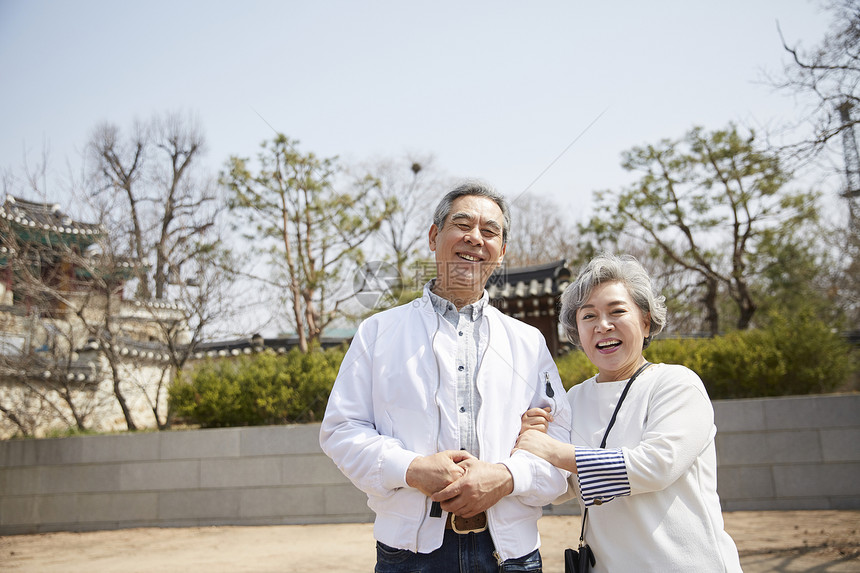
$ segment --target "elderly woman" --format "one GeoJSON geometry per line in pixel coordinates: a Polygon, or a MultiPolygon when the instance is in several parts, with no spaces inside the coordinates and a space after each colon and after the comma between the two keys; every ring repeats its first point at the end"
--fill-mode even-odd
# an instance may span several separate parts
{"type": "Polygon", "coordinates": [[[517,448],[526,450],[571,473],[567,499],[577,494],[581,505],[589,510],[584,537],[596,557],[595,572],[653,571],[704,572],[741,571],[737,549],[731,537],[725,532],[716,485],[715,425],[712,405],[700,377],[682,365],[648,363],[642,353],[667,320],[664,298],[653,293],[649,276],[633,257],[602,254],[590,262],[562,295],[561,321],[571,341],[581,347],[598,369],[597,375],[571,388],[567,395],[572,408],[571,445],[554,439],[543,431],[551,416],[546,410],[532,409],[525,413],[517,448]],[[623,399],[604,447],[600,446],[619,400],[623,399]]]}

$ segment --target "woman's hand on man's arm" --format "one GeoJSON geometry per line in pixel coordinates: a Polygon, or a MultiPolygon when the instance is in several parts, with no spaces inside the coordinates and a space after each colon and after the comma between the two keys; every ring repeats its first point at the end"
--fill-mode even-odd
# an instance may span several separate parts
{"type": "Polygon", "coordinates": [[[548,429],[548,424],[553,421],[550,407],[544,408],[532,408],[528,410],[522,415],[520,435],[529,430],[537,430],[546,433],[548,429]]]}

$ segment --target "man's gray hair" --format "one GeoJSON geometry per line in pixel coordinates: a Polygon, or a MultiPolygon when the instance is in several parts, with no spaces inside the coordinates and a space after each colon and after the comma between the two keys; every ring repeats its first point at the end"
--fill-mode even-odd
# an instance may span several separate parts
{"type": "Polygon", "coordinates": [[[594,289],[602,283],[618,281],[625,286],[632,299],[645,317],[650,317],[650,335],[643,341],[643,350],[648,347],[651,341],[666,325],[667,312],[664,296],[656,294],[653,290],[649,275],[635,257],[628,255],[617,256],[609,253],[601,253],[584,266],[575,281],[566,288],[561,298],[560,321],[570,341],[577,346],[582,347],[576,321],[577,312],[587,301],[594,289]]]}
{"type": "Polygon", "coordinates": [[[453,202],[460,197],[467,196],[477,196],[489,198],[497,204],[502,212],[504,219],[502,233],[503,245],[507,243],[511,222],[510,208],[505,198],[487,183],[475,180],[469,180],[460,184],[441,199],[434,212],[433,221],[437,228],[441,230],[450,213],[453,202]]]}

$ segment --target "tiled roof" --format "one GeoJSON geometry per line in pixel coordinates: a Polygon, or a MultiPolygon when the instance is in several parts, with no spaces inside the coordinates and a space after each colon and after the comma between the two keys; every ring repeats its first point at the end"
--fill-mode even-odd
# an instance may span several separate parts
{"type": "Polygon", "coordinates": [[[501,299],[528,298],[546,296],[559,296],[571,279],[571,271],[565,266],[566,260],[562,259],[554,262],[524,267],[513,268],[501,267],[494,272],[487,284],[487,289],[491,300],[501,299]]]}
{"type": "MultiPolygon", "coordinates": [[[[272,350],[279,354],[283,354],[299,346],[299,340],[297,335],[266,338],[255,335],[250,338],[240,338],[231,340],[208,342],[198,344],[192,357],[196,359],[248,355],[268,349],[272,350]]],[[[351,340],[353,334],[344,334],[336,336],[322,336],[319,344],[324,348],[336,347],[351,340]]]]}
{"type": "Polygon", "coordinates": [[[0,217],[16,224],[21,227],[67,234],[87,236],[99,235],[102,231],[101,225],[76,221],[61,211],[60,206],[56,204],[49,205],[26,200],[7,195],[6,200],[0,208],[0,217]]]}

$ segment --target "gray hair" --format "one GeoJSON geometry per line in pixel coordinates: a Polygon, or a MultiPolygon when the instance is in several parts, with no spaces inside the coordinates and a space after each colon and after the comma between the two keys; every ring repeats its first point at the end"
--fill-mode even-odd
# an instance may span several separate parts
{"type": "Polygon", "coordinates": [[[618,256],[608,253],[601,253],[584,266],[575,281],[566,288],[561,297],[560,321],[570,341],[577,346],[582,346],[576,321],[577,312],[587,301],[594,289],[600,284],[617,281],[623,284],[643,315],[650,318],[650,327],[649,336],[643,341],[643,350],[648,347],[651,341],[666,325],[667,312],[664,296],[658,295],[653,291],[650,277],[640,263],[631,255],[618,256]]]}
{"type": "Polygon", "coordinates": [[[437,228],[441,230],[450,213],[453,202],[457,199],[464,196],[477,196],[489,198],[495,202],[501,210],[504,218],[504,223],[502,231],[503,246],[506,244],[511,223],[511,218],[510,209],[505,198],[492,187],[488,184],[475,180],[471,180],[462,183],[448,193],[441,199],[434,212],[433,221],[437,228]]]}

